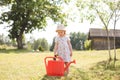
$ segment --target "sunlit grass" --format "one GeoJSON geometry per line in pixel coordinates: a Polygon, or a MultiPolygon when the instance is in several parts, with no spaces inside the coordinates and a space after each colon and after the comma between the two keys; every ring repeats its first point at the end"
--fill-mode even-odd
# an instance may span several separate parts
{"type": "MultiPolygon", "coordinates": [[[[75,51],[74,50],[72,59],[74,59],[76,60],[76,64],[71,64],[70,71],[69,75],[68,76],[60,77],[52,77],[46,76],[46,71],[44,62],[44,58],[47,56],[52,56],[53,54],[53,52],[43,52],[21,51],[15,50],[10,51],[10,50],[6,52],[4,51],[0,53],[0,80],[120,80],[120,60],[120,49],[118,49],[117,52],[117,57],[118,61],[116,63],[116,69],[104,69],[105,62],[108,58],[108,51],[105,50],[101,51],[75,51]]],[[[113,49],[111,52],[113,58],[113,49]]]]}

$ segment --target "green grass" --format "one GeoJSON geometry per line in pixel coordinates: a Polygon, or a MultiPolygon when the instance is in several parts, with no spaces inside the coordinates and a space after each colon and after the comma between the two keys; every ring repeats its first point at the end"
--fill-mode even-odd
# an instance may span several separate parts
{"type": "MultiPolygon", "coordinates": [[[[71,64],[70,68],[70,72],[68,76],[58,77],[54,77],[48,76],[46,75],[46,71],[44,62],[44,58],[47,56],[52,56],[53,54],[53,52],[35,52],[23,50],[12,50],[0,51],[0,80],[120,80],[120,49],[118,49],[117,52],[117,59],[118,59],[116,63],[116,68],[114,68],[112,67],[113,61],[108,69],[105,69],[106,62],[108,58],[108,51],[105,50],[101,51],[75,51],[74,50],[72,59],[74,59],[76,60],[76,64],[71,64]]],[[[112,52],[111,50],[113,57],[113,49],[112,52]]]]}

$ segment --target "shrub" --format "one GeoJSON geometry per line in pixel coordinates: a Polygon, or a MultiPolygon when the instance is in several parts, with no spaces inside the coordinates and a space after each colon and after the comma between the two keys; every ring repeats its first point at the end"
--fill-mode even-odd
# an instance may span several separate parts
{"type": "Polygon", "coordinates": [[[42,46],[39,46],[38,50],[39,48],[39,51],[42,51],[43,53],[44,50],[42,46]]]}
{"type": "Polygon", "coordinates": [[[7,49],[7,45],[0,45],[0,50],[6,50],[7,49]]]}
{"type": "Polygon", "coordinates": [[[85,49],[87,50],[91,50],[91,40],[86,40],[84,44],[85,49]]]}

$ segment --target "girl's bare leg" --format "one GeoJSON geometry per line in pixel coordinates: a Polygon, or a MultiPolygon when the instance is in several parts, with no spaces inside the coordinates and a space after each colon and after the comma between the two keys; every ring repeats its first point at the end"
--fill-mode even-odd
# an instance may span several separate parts
{"type": "MultiPolygon", "coordinates": [[[[69,66],[66,70],[67,75],[69,72],[69,66]]],[[[68,62],[65,62],[65,67],[67,67],[68,62]]]]}

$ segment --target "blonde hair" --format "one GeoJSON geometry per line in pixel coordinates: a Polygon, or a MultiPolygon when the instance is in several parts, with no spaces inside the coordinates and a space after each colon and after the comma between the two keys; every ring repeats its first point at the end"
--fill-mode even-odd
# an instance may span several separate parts
{"type": "MultiPolygon", "coordinates": [[[[64,32],[64,35],[66,35],[66,31],[62,30],[60,31],[64,32]]],[[[56,32],[59,34],[59,31],[56,32]]]]}

